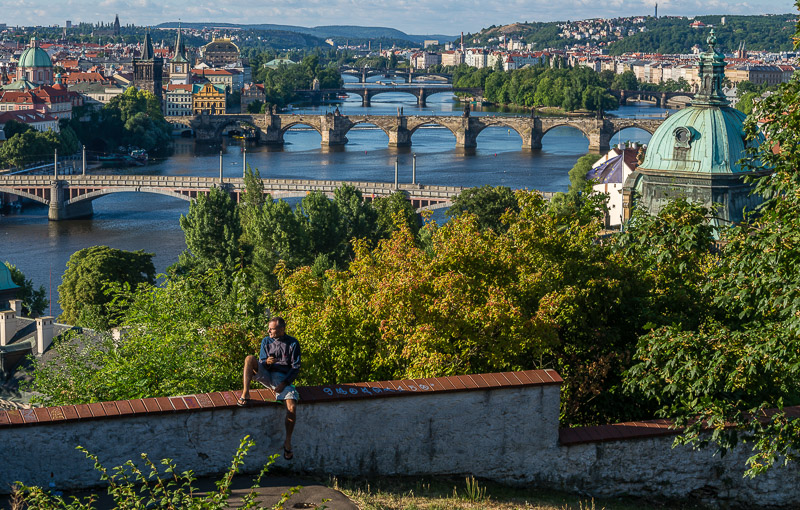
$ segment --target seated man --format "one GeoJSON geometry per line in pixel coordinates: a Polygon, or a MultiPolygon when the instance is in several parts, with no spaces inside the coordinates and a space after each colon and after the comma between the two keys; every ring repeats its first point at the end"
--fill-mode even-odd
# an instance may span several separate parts
{"type": "Polygon", "coordinates": [[[250,384],[252,379],[271,389],[275,392],[277,400],[285,402],[287,410],[285,422],[286,434],[284,445],[284,458],[290,461],[293,457],[291,438],[296,418],[296,404],[299,399],[299,394],[292,383],[299,373],[301,362],[301,352],[298,340],[285,333],[286,322],[282,317],[275,317],[269,321],[269,335],[262,340],[259,359],[251,355],[246,358],[244,366],[243,381],[243,390],[237,405],[244,406],[248,404],[250,384]]]}

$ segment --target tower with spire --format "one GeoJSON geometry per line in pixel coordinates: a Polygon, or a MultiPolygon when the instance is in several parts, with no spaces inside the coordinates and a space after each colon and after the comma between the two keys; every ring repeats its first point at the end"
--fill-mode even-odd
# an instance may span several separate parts
{"type": "Polygon", "coordinates": [[[149,29],[145,33],[145,39],[141,51],[141,57],[133,59],[134,85],[137,89],[150,91],[161,101],[162,97],[163,77],[163,59],[155,55],[149,29]]]}
{"type": "Polygon", "coordinates": [[[185,45],[182,38],[181,29],[179,24],[175,47],[175,54],[168,64],[168,68],[170,77],[170,82],[174,84],[188,84],[189,76],[190,63],[187,57],[185,45]]]}
{"type": "Polygon", "coordinates": [[[114,36],[119,36],[120,34],[120,24],[119,20],[118,15],[115,15],[115,19],[113,27],[113,32],[114,36]]]}

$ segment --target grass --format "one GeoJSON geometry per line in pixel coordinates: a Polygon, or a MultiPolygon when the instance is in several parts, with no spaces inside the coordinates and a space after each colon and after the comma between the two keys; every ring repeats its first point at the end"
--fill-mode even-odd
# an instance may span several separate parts
{"type": "Polygon", "coordinates": [[[386,477],[372,480],[341,478],[332,478],[326,483],[331,487],[342,492],[363,510],[480,510],[487,509],[510,510],[622,510],[684,510],[704,508],[689,503],[673,502],[656,502],[630,498],[598,499],[546,489],[517,487],[511,487],[474,478],[432,477],[386,477]]]}

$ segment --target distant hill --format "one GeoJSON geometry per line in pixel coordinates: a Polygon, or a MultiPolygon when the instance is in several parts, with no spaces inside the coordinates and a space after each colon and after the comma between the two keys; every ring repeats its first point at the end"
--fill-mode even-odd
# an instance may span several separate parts
{"type": "MultiPolygon", "coordinates": [[[[194,29],[211,28],[228,28],[242,30],[277,31],[298,33],[313,36],[324,40],[328,38],[376,39],[383,39],[403,41],[419,44],[428,39],[437,39],[443,41],[454,40],[455,36],[437,35],[410,35],[396,29],[385,27],[369,27],[342,25],[307,27],[289,25],[267,24],[241,24],[206,22],[180,24],[185,27],[194,29]]],[[[164,22],[155,28],[174,28],[178,26],[178,22],[164,22]]]]}
{"type": "MultiPolygon", "coordinates": [[[[619,40],[605,41],[601,40],[594,43],[607,42],[610,54],[617,55],[628,52],[659,53],[689,53],[695,44],[705,48],[709,30],[693,29],[690,25],[694,19],[714,26],[719,46],[724,52],[734,52],[742,42],[750,50],[784,51],[792,49],[792,39],[795,29],[796,14],[780,15],[720,15],[698,16],[692,19],[677,17],[645,18],[646,31],[639,32],[640,25],[633,26],[629,22],[620,24],[626,29],[632,29],[638,32],[619,40]],[[720,23],[725,16],[725,24],[720,23]]],[[[519,38],[533,45],[533,49],[558,48],[584,41],[561,38],[559,25],[566,23],[562,22],[518,22],[501,26],[491,26],[476,33],[465,35],[465,42],[472,46],[477,39],[477,45],[491,44],[488,39],[497,39],[503,36],[519,38]]]]}
{"type": "MultiPolygon", "coordinates": [[[[746,50],[781,51],[790,51],[793,46],[792,40],[795,30],[796,14],[780,15],[737,16],[725,15],[725,24],[720,23],[723,16],[698,16],[693,19],[713,26],[719,47],[724,53],[733,53],[743,42],[746,50]]],[[[648,31],[639,33],[609,45],[610,54],[617,55],[628,52],[663,53],[689,53],[695,44],[705,49],[710,29],[696,29],[689,26],[693,20],[666,17],[657,19],[648,19],[646,26],[648,31]]]]}

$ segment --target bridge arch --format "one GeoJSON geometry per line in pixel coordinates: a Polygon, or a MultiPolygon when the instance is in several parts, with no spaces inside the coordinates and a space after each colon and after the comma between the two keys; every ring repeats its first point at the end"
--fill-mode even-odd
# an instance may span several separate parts
{"type": "Polygon", "coordinates": [[[419,101],[419,95],[414,92],[409,90],[408,91],[406,87],[388,88],[388,86],[386,90],[380,89],[373,91],[372,88],[369,92],[370,97],[373,98],[381,94],[392,93],[404,94],[409,95],[415,98],[419,101]]]}
{"type": "Polygon", "coordinates": [[[567,121],[563,121],[550,125],[543,129],[541,134],[542,138],[548,133],[554,129],[560,127],[567,127],[575,129],[581,132],[586,138],[588,141],[590,138],[590,134],[581,124],[573,123],[567,121]]]}
{"type": "Polygon", "coordinates": [[[476,137],[481,135],[480,134],[488,128],[496,127],[505,128],[512,130],[519,136],[521,140],[525,140],[525,134],[519,131],[518,127],[510,123],[506,122],[502,120],[494,120],[487,122],[477,128],[477,132],[476,137]]]}
{"type": "Polygon", "coordinates": [[[648,133],[652,136],[657,129],[650,125],[637,122],[635,120],[631,122],[623,124],[616,124],[611,132],[611,138],[612,138],[622,131],[628,129],[639,129],[648,133]]]}
{"type": "Polygon", "coordinates": [[[425,127],[436,126],[444,128],[451,132],[457,139],[458,135],[455,129],[446,123],[445,117],[440,120],[436,117],[431,117],[415,125],[411,126],[407,126],[409,133],[409,138],[411,138],[418,129],[425,127]]]}
{"type": "Polygon", "coordinates": [[[305,126],[310,128],[314,130],[322,136],[322,131],[320,126],[312,122],[309,122],[306,118],[301,120],[293,121],[281,126],[281,138],[291,129],[296,126],[305,126]]]}
{"type": "Polygon", "coordinates": [[[358,120],[351,122],[350,126],[346,129],[345,136],[354,128],[359,125],[373,126],[383,131],[385,135],[389,138],[390,136],[389,129],[371,120],[363,119],[365,120],[358,120]]]}
{"type": "Polygon", "coordinates": [[[27,192],[10,187],[0,187],[0,193],[4,193],[32,200],[41,203],[45,205],[49,205],[50,200],[27,192]]]}
{"type": "Polygon", "coordinates": [[[252,118],[242,117],[238,117],[236,118],[226,119],[216,126],[214,139],[220,139],[225,129],[233,125],[245,124],[256,130],[259,138],[263,138],[263,133],[260,127],[254,122],[252,118]]]}
{"type": "Polygon", "coordinates": [[[195,196],[179,193],[169,189],[145,187],[132,187],[120,187],[111,189],[107,188],[89,192],[65,201],[64,204],[67,206],[86,201],[93,201],[97,199],[111,194],[135,192],[140,192],[161,195],[179,199],[190,202],[196,198],[197,194],[206,194],[202,191],[192,190],[195,196]]]}

